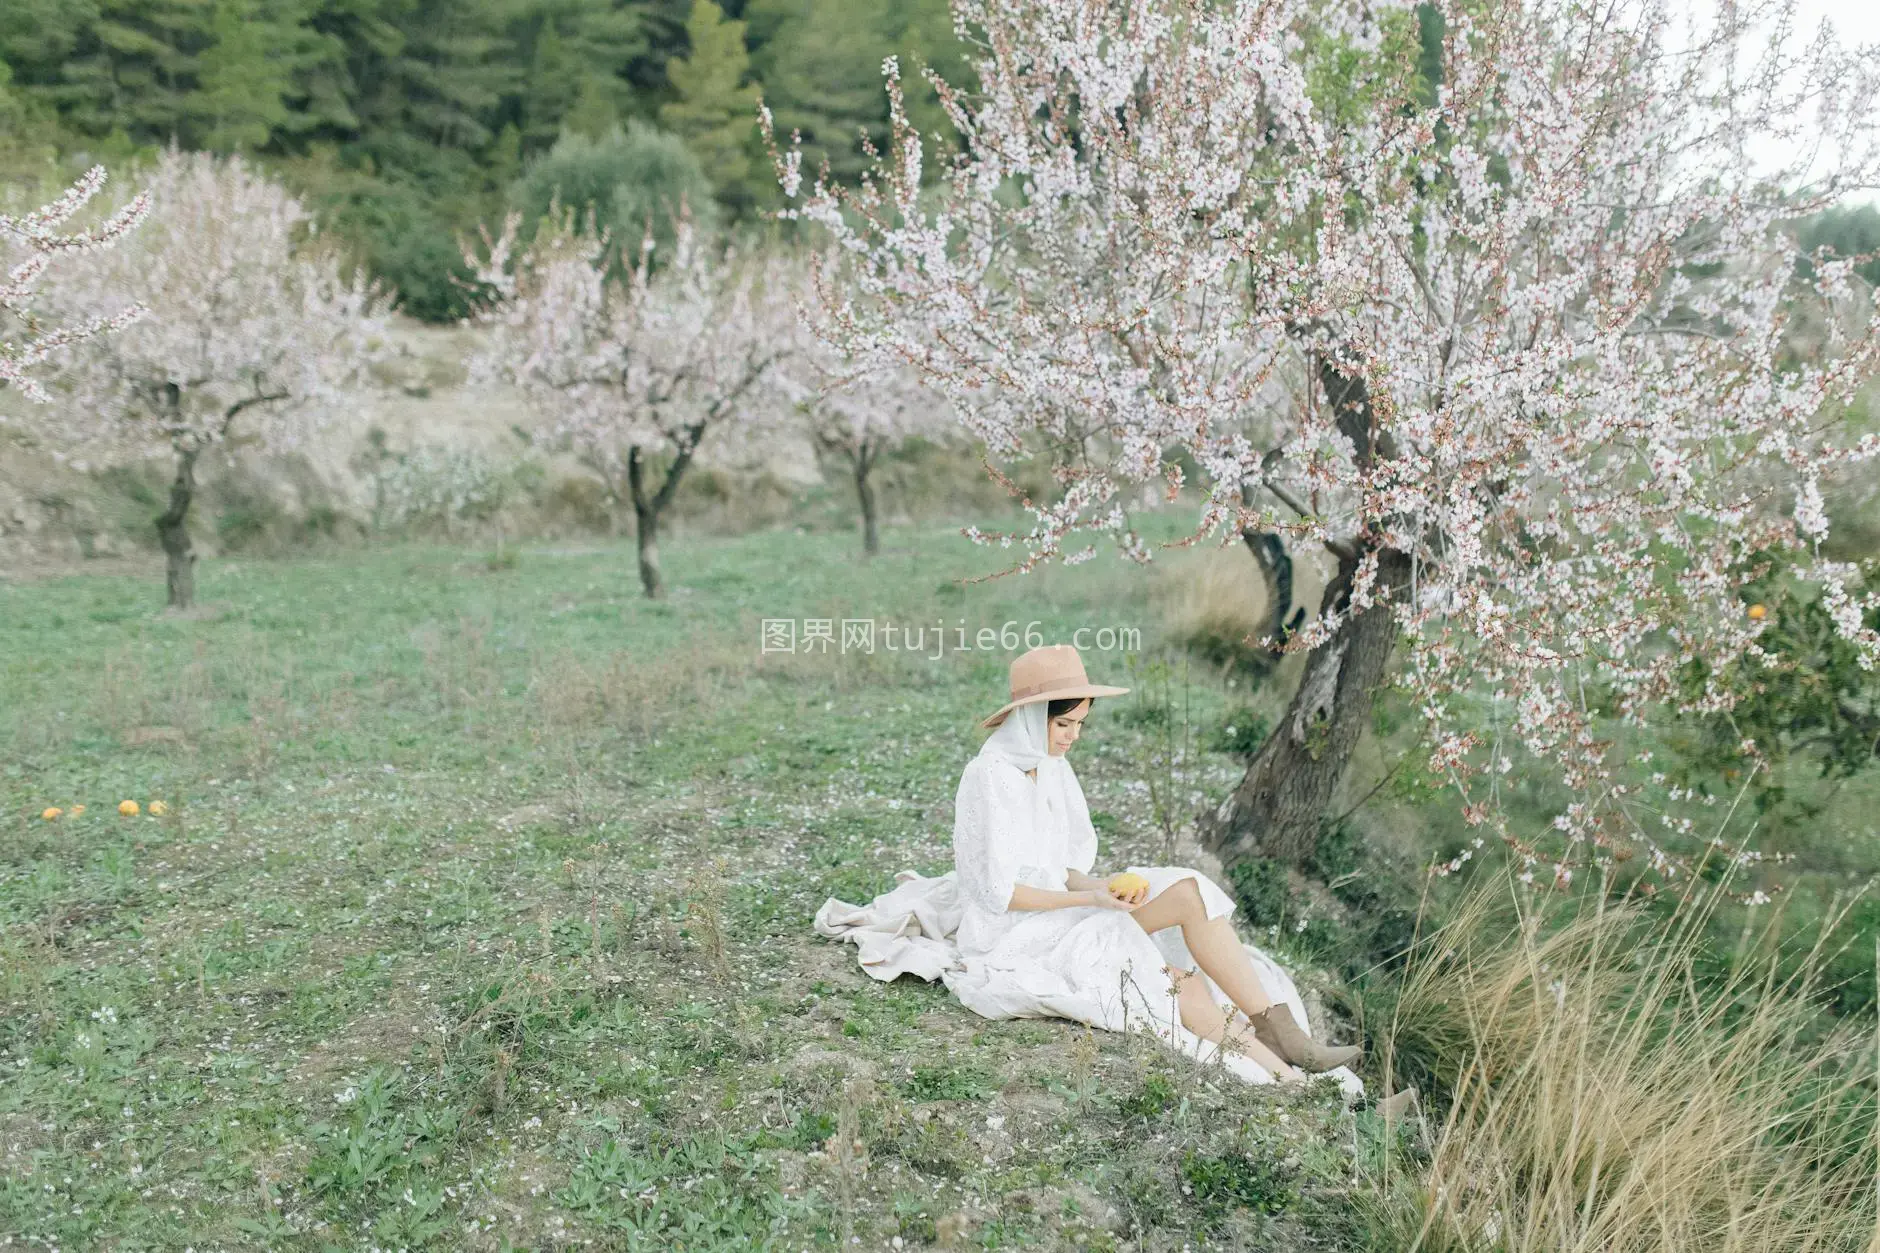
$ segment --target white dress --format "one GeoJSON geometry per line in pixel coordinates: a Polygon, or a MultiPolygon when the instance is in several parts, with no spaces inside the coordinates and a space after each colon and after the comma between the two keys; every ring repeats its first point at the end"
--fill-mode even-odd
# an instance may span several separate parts
{"type": "MultiPolygon", "coordinates": [[[[968,1006],[989,1017],[1062,1016],[1112,1030],[1180,1026],[1169,965],[1198,969],[1184,948],[1175,962],[1128,912],[1094,905],[1042,910],[1012,910],[1008,904],[1018,883],[1049,891],[1067,891],[1067,870],[1089,874],[1095,863],[1098,843],[1076,775],[1062,757],[1046,757],[1037,764],[1037,780],[996,755],[980,754],[966,765],[956,796],[954,850],[963,913],[954,939],[966,971],[947,982],[968,1006]]],[[[1129,867],[1149,880],[1154,896],[1185,876],[1195,878],[1210,918],[1231,914],[1235,903],[1208,876],[1187,867],[1129,867]]],[[[1169,931],[1179,945],[1179,929],[1169,931]]]]}
{"type": "MultiPolygon", "coordinates": [[[[887,981],[906,973],[940,979],[966,1007],[986,1018],[1061,1017],[1109,1030],[1147,1030],[1190,1056],[1221,1064],[1248,1082],[1271,1083],[1272,1074],[1244,1055],[1212,1045],[1182,1026],[1169,967],[1197,974],[1215,1004],[1229,1002],[1217,983],[1200,970],[1176,926],[1147,934],[1128,911],[1088,905],[1036,911],[1008,908],[1016,884],[1063,892],[1069,869],[1089,874],[1099,849],[1080,784],[1066,759],[1045,753],[1044,706],[1019,706],[967,765],[956,793],[954,833],[955,870],[933,879],[907,869],[896,875],[897,887],[861,907],[830,897],[814,918],[818,933],[858,944],[861,967],[873,978],[887,981]]],[[[1151,900],[1184,878],[1195,879],[1209,918],[1231,914],[1235,903],[1207,874],[1183,866],[1128,866],[1149,881],[1151,900]]],[[[1289,974],[1255,945],[1242,946],[1271,1001],[1288,1005],[1298,1023],[1308,1025],[1307,1011],[1289,974]]],[[[1330,1072],[1350,1096],[1362,1095],[1362,1082],[1347,1069],[1330,1072]]]]}

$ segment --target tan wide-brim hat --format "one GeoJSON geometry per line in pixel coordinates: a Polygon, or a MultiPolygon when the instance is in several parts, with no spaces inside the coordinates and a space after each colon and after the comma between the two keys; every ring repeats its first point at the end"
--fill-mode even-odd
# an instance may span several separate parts
{"type": "Polygon", "coordinates": [[[1131,689],[1089,683],[1080,655],[1074,645],[1061,644],[1036,647],[1011,662],[1009,675],[1010,701],[979,724],[985,727],[997,727],[1010,711],[1022,705],[1061,699],[1116,696],[1127,693],[1131,689]]]}

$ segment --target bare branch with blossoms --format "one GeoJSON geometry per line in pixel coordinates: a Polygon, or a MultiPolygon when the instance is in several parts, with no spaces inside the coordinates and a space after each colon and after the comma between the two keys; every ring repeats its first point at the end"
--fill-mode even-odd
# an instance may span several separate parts
{"type": "Polygon", "coordinates": [[[1287,644],[1309,655],[1291,706],[1205,834],[1219,853],[1306,857],[1380,687],[1397,674],[1425,716],[1432,769],[1455,784],[1467,815],[1537,863],[1607,863],[1642,850],[1660,872],[1681,874],[1676,843],[1696,841],[1695,820],[1615,749],[1616,727],[1729,700],[1721,684],[1690,698],[1678,676],[1752,651],[1759,630],[1736,597],[1763,553],[1800,553],[1844,631],[1872,665],[1880,639],[1866,621],[1877,600],[1850,568],[1814,558],[1827,529],[1821,478],[1880,449],[1833,418],[1874,371],[1880,336],[1846,260],[1800,254],[1790,223],[1880,179],[1880,59],[1821,37],[1796,47],[1787,0],[1745,0],[1680,30],[1664,0],[1434,0],[1442,46],[1425,48],[1410,0],[954,0],[955,23],[984,34],[972,99],[935,83],[962,143],[931,194],[890,60],[891,146],[859,189],[803,180],[798,151],[778,153],[779,177],[799,216],[828,230],[845,262],[816,283],[829,322],[855,357],[905,363],[951,397],[967,427],[1008,460],[1035,443],[1058,455],[1059,498],[1036,504],[1024,562],[1088,559],[1077,533],[1109,534],[1128,558],[1152,557],[1117,503],[1128,486],[1182,479],[1166,453],[1180,449],[1201,471],[1198,537],[1282,530],[1326,546],[1339,561],[1318,616],[1287,644]],[[1547,765],[1575,797],[1543,832],[1514,831],[1504,791],[1519,758],[1547,765]],[[1788,311],[1800,301],[1828,308],[1829,342],[1803,362],[1782,353],[1788,311]],[[1751,150],[1790,153],[1787,167],[1757,172],[1751,150]]]}
{"type": "Polygon", "coordinates": [[[732,426],[746,436],[761,434],[781,410],[777,364],[791,352],[797,337],[789,267],[769,254],[748,254],[702,235],[682,213],[670,257],[656,257],[650,233],[635,264],[623,273],[609,264],[606,234],[581,228],[572,212],[553,214],[523,253],[515,254],[520,219],[512,215],[496,236],[484,231],[480,249],[465,248],[466,261],[477,279],[498,295],[475,318],[489,333],[488,345],[472,362],[473,376],[515,382],[543,418],[549,440],[567,444],[602,480],[616,502],[629,501],[635,513],[640,578],[647,597],[664,595],[658,548],[660,523],[708,434],[732,426]]]}
{"type": "Polygon", "coordinates": [[[57,454],[84,469],[170,453],[176,461],[169,502],[155,522],[167,557],[169,605],[185,609],[193,600],[195,555],[187,527],[199,456],[239,431],[246,441],[277,450],[291,450],[335,410],[342,392],[380,351],[390,298],[358,271],[346,273],[335,253],[320,248],[307,211],[287,190],[238,159],[168,151],[158,159],[148,178],[149,220],[124,243],[76,261],[51,302],[75,324],[102,316],[128,296],[163,313],[138,320],[118,334],[88,341],[71,355],[67,393],[44,424],[57,454]]]}
{"type": "Polygon", "coordinates": [[[144,220],[150,205],[148,192],[138,194],[98,226],[70,232],[61,229],[101,191],[107,180],[105,168],[96,165],[55,201],[23,216],[0,214],[0,248],[5,248],[5,275],[0,280],[0,387],[17,387],[30,402],[47,403],[51,398],[38,375],[49,362],[83,340],[123,329],[146,312],[141,304],[122,301],[112,311],[96,311],[68,322],[48,321],[40,301],[35,300],[37,282],[54,261],[114,245],[144,220]]]}

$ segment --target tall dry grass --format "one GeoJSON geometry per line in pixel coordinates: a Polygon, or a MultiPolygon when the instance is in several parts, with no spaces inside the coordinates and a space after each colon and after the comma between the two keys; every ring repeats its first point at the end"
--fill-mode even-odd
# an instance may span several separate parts
{"type": "Polygon", "coordinates": [[[1264,669],[1272,666],[1270,655],[1258,645],[1268,631],[1266,594],[1256,565],[1243,546],[1237,545],[1227,549],[1209,549],[1193,554],[1166,573],[1158,590],[1163,622],[1171,640],[1212,661],[1264,669]]]}
{"type": "Polygon", "coordinates": [[[1452,1085],[1447,1112],[1433,1133],[1428,1164],[1385,1178],[1371,1223],[1379,1246],[1409,1251],[1504,1250],[1514,1253],[1748,1253],[1880,1250],[1874,1143],[1875,1042],[1872,1024],[1833,1022],[1819,1008],[1823,951],[1783,955],[1773,947],[1774,926],[1746,935],[1733,955],[1706,951],[1715,893],[1665,912],[1594,896],[1548,909],[1505,873],[1467,899],[1451,922],[1413,950],[1392,1036],[1452,1085]]]}
{"type": "MultiPolygon", "coordinates": [[[[1261,643],[1272,631],[1266,588],[1256,563],[1244,545],[1236,543],[1226,547],[1202,547],[1169,564],[1156,590],[1161,619],[1171,640],[1210,661],[1263,673],[1275,667],[1275,658],[1261,643]]],[[[1329,572],[1315,551],[1302,547],[1293,552],[1293,609],[1305,608],[1308,618],[1316,614],[1329,572]]]]}

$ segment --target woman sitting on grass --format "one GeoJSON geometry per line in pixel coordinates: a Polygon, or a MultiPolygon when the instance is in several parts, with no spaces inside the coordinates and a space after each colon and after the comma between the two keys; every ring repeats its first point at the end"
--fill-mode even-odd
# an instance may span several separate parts
{"type": "Polygon", "coordinates": [[[956,797],[954,847],[963,912],[955,938],[966,972],[946,979],[967,1006],[989,1017],[1060,1016],[1115,1030],[1150,1024],[1169,1037],[1175,1017],[1188,1031],[1227,1050],[1225,1060],[1246,1078],[1291,1080],[1348,1065],[1361,1054],[1358,1046],[1330,1047],[1311,1038],[1284,1002],[1276,1002],[1228,919],[1234,903],[1209,877],[1188,867],[1135,867],[1106,881],[1091,875],[1098,844],[1080,785],[1065,755],[1078,740],[1095,698],[1124,694],[1128,689],[1089,684],[1077,649],[1060,644],[1032,650],[1012,662],[1009,702],[981,724],[997,728],[963,772],[956,797]],[[1151,934],[1177,927],[1190,962],[1172,965],[1151,934]],[[1233,1005],[1217,1004],[1199,968],[1233,1005]],[[1256,1064],[1264,1073],[1250,1073],[1241,1058],[1256,1064]]]}

